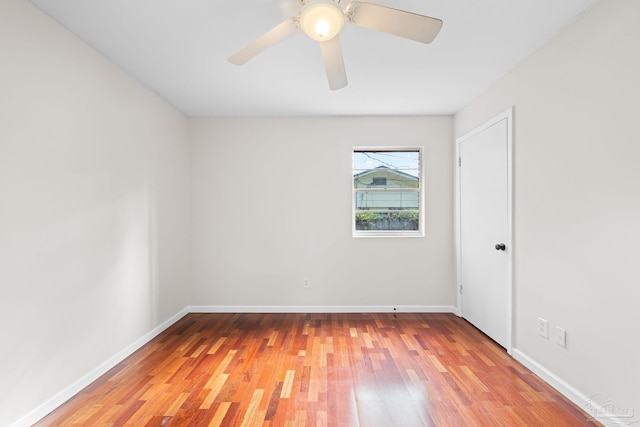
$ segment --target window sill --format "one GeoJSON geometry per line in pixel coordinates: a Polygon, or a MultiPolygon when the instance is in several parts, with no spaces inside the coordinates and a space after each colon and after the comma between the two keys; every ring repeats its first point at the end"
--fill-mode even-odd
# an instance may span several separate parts
{"type": "Polygon", "coordinates": [[[356,238],[415,238],[424,237],[425,235],[423,231],[352,231],[352,237],[356,238]]]}

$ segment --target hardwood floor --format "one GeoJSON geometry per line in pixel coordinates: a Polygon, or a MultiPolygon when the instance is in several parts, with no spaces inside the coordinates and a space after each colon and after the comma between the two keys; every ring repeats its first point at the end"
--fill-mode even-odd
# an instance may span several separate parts
{"type": "Polygon", "coordinates": [[[189,314],[41,421],[36,426],[84,425],[181,426],[401,426],[594,426],[599,424],[506,354],[504,350],[462,319],[450,314],[377,313],[373,314],[189,314]]]}

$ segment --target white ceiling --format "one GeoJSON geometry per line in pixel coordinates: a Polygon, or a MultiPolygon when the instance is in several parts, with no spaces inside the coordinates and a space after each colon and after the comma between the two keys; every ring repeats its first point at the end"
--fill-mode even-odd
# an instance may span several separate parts
{"type": "MultiPolygon", "coordinates": [[[[427,45],[347,24],[340,35],[349,84],[346,88],[336,91],[329,90],[318,45],[299,30],[296,34],[265,51],[243,66],[230,65],[225,59],[249,42],[287,18],[297,14],[300,0],[47,0],[30,0],[36,5],[188,116],[366,115],[423,115],[452,114],[487,89],[490,85],[573,21],[579,14],[600,0],[369,0],[373,3],[443,19],[445,25],[433,44],[427,45]]],[[[351,0],[342,0],[343,7],[351,0]]]]}

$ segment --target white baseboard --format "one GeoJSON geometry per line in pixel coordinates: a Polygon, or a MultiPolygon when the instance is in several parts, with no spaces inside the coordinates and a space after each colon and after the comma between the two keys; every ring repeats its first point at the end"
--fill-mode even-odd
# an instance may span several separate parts
{"type": "Polygon", "coordinates": [[[213,305],[207,305],[205,306],[191,306],[187,307],[187,312],[198,313],[382,313],[401,312],[408,313],[412,312],[419,313],[457,313],[456,307],[452,306],[410,306],[406,305],[386,306],[270,306],[235,306],[213,305]]]}
{"type": "Polygon", "coordinates": [[[575,404],[583,408],[588,398],[587,396],[580,392],[555,374],[519,350],[514,348],[512,351],[512,356],[530,370],[570,400],[575,404]]]}
{"type": "Polygon", "coordinates": [[[586,412],[590,418],[594,419],[608,427],[620,426],[629,426],[639,420],[633,418],[632,412],[630,419],[619,417],[620,412],[615,413],[611,413],[608,407],[601,404],[595,401],[594,397],[584,394],[555,374],[521,351],[515,348],[511,351],[513,357],[576,405],[586,412]]]}
{"type": "Polygon", "coordinates": [[[26,427],[31,426],[54,410],[111,369],[176,322],[187,314],[188,310],[185,308],[153,329],[107,360],[89,372],[69,386],[12,424],[11,427],[26,427]]]}

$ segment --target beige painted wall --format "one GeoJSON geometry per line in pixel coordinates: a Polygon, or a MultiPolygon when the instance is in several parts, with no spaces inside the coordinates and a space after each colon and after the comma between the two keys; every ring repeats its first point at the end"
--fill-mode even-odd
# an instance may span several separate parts
{"type": "Polygon", "coordinates": [[[451,306],[455,305],[454,292],[452,169],[452,117],[347,117],[343,118],[293,118],[191,119],[192,264],[191,305],[253,306],[451,306]],[[426,170],[426,238],[406,238],[358,239],[351,236],[352,147],[369,145],[422,146],[426,170]],[[303,277],[311,278],[311,288],[302,288],[303,277]]]}
{"type": "Polygon", "coordinates": [[[55,395],[167,319],[187,306],[188,254],[188,123],[186,118],[24,0],[3,0],[0,4],[0,306],[0,425],[9,425],[55,395]]]}
{"type": "Polygon", "coordinates": [[[640,414],[640,369],[637,364],[640,351],[637,328],[640,323],[640,276],[638,243],[640,239],[640,135],[638,128],[640,89],[640,3],[636,0],[605,0],[498,82],[489,91],[455,115],[455,136],[460,136],[511,106],[515,106],[515,347],[585,395],[599,393],[640,414]],[[567,349],[536,335],[536,317],[547,318],[552,329],[557,325],[567,330],[567,349]]]}

